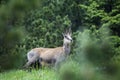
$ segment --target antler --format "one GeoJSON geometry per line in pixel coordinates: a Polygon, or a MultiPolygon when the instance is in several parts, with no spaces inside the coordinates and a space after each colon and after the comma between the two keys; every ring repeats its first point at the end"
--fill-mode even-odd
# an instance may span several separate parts
{"type": "Polygon", "coordinates": [[[64,33],[67,34],[68,32],[67,28],[64,33]]]}
{"type": "Polygon", "coordinates": [[[71,28],[72,27],[70,27],[63,32],[66,34],[71,34],[72,33],[71,28]]]}

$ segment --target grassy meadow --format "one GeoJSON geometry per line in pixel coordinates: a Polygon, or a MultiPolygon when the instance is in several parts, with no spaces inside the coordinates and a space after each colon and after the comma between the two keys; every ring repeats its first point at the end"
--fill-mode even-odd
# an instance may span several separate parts
{"type": "Polygon", "coordinates": [[[57,75],[55,71],[54,70],[46,69],[41,69],[39,70],[33,70],[30,72],[22,70],[13,70],[6,72],[0,73],[0,80],[57,80],[59,79],[55,76],[57,75]]]}

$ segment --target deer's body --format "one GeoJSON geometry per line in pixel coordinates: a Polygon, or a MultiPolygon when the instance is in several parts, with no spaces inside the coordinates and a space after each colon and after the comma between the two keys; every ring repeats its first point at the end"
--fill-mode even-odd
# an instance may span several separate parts
{"type": "Polygon", "coordinates": [[[33,52],[37,52],[35,53],[38,54],[40,58],[47,60],[52,59],[50,58],[55,58],[56,59],[59,55],[64,54],[64,52],[63,47],[58,47],[56,48],[38,48],[32,49],[33,52]]]}
{"type": "Polygon", "coordinates": [[[71,35],[70,37],[70,33],[66,33],[65,35],[64,33],[64,42],[62,47],[50,48],[35,48],[31,50],[27,53],[27,57],[28,61],[25,66],[26,67],[28,67],[33,63],[38,60],[40,61],[38,62],[42,65],[49,64],[56,65],[56,67],[58,63],[64,60],[67,56],[68,54],[69,56],[70,50],[70,44],[72,40],[71,35]]]}

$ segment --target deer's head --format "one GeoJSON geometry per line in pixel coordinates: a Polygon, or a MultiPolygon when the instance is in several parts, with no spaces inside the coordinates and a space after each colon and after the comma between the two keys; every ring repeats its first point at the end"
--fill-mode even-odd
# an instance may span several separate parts
{"type": "Polygon", "coordinates": [[[69,44],[73,41],[72,40],[71,34],[72,36],[71,28],[70,28],[67,30],[63,33],[62,32],[64,39],[64,43],[69,44]]]}

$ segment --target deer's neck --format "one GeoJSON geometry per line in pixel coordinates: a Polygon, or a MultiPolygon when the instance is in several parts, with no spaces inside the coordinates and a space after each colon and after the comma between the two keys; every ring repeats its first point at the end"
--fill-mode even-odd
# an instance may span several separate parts
{"type": "Polygon", "coordinates": [[[67,54],[67,56],[70,52],[71,48],[70,44],[65,43],[64,42],[63,47],[65,54],[67,54]]]}

